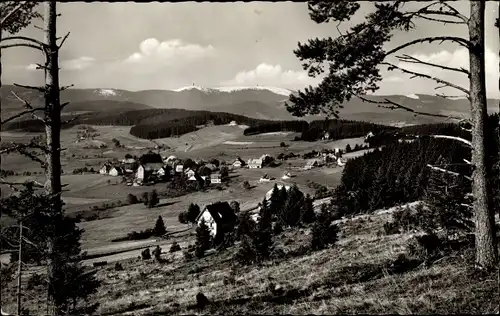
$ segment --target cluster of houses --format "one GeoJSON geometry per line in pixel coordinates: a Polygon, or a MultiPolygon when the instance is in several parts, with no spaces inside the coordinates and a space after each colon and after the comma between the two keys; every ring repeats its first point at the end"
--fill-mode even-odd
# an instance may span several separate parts
{"type": "MultiPolygon", "coordinates": [[[[100,174],[116,177],[123,176],[134,180],[128,182],[128,185],[141,185],[147,182],[154,181],[167,181],[174,176],[181,175],[185,175],[187,181],[208,180],[212,183],[222,183],[223,179],[219,167],[211,163],[207,163],[202,161],[195,161],[196,167],[189,167],[185,168],[182,161],[173,155],[156,160],[140,163],[138,159],[129,157],[117,162],[106,162],[99,170],[100,174]],[[204,169],[201,175],[199,171],[204,167],[204,169]]],[[[251,168],[262,168],[266,154],[258,159],[251,159],[246,162],[238,157],[227,167],[233,169],[246,167],[251,168]]]]}
{"type": "Polygon", "coordinates": [[[342,157],[342,152],[339,148],[335,148],[332,152],[328,150],[323,150],[322,152],[318,152],[317,157],[307,160],[307,161],[304,167],[304,170],[310,170],[314,168],[323,166],[327,163],[335,163],[339,166],[343,166],[345,165],[345,161],[342,157]]]}

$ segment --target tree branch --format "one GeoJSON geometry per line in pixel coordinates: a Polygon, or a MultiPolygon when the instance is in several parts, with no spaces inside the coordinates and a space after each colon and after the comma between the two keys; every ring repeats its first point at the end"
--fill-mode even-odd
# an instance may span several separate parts
{"type": "Polygon", "coordinates": [[[60,90],[61,91],[67,90],[68,89],[74,86],[74,84],[72,84],[70,85],[61,87],[60,90]]]}
{"type": "Polygon", "coordinates": [[[470,41],[460,37],[446,36],[440,36],[436,37],[428,37],[422,38],[408,42],[397,47],[392,49],[385,54],[385,56],[387,56],[397,52],[405,48],[419,43],[423,43],[427,42],[431,43],[437,41],[441,41],[441,43],[445,41],[449,41],[457,43],[466,48],[470,48],[470,41]]]}
{"type": "Polygon", "coordinates": [[[33,111],[32,116],[37,119],[41,121],[45,124],[47,124],[46,120],[34,114],[35,111],[40,110],[44,110],[44,108],[35,108],[27,101],[18,96],[14,91],[11,91],[11,92],[19,101],[23,102],[26,108],[33,111]]]}
{"type": "Polygon", "coordinates": [[[453,15],[459,18],[467,24],[469,20],[466,16],[462,14],[456,9],[454,7],[450,5],[445,1],[443,1],[441,0],[440,3],[445,6],[456,15],[453,15]]]}
{"type": "Polygon", "coordinates": [[[44,185],[34,180],[31,180],[23,182],[12,182],[6,181],[1,178],[0,184],[3,184],[11,186],[22,185],[32,184],[36,187],[40,188],[44,188],[44,185]]]}
{"type": "Polygon", "coordinates": [[[41,47],[45,46],[45,44],[44,43],[40,41],[29,37],[21,36],[9,36],[11,37],[6,37],[1,39],[0,42],[8,41],[9,40],[22,40],[26,41],[31,42],[40,46],[41,47]]]}
{"type": "Polygon", "coordinates": [[[62,111],[70,102],[65,102],[60,105],[60,110],[62,111]]]}
{"type": "Polygon", "coordinates": [[[5,120],[0,123],[2,125],[7,123],[17,118],[19,118],[27,114],[34,114],[34,112],[42,110],[44,110],[44,108],[35,108],[33,109],[27,110],[19,113],[13,116],[12,116],[5,120]]]}
{"type": "Polygon", "coordinates": [[[35,90],[39,91],[43,93],[46,90],[45,87],[38,87],[32,86],[22,85],[15,83],[14,82],[14,86],[20,87],[23,88],[35,90]]]}
{"type": "Polygon", "coordinates": [[[24,43],[18,43],[14,44],[0,45],[0,49],[4,49],[16,47],[24,47],[33,48],[42,51],[44,50],[42,48],[32,44],[24,43]]]}
{"type": "Polygon", "coordinates": [[[449,67],[437,64],[426,62],[412,56],[405,54],[401,55],[403,56],[396,56],[400,61],[408,63],[421,64],[434,67],[444,69],[442,70],[447,70],[459,72],[466,74],[469,76],[470,72],[467,70],[463,68],[459,68],[449,67]]]}
{"type": "Polygon", "coordinates": [[[471,177],[463,175],[459,173],[455,172],[445,169],[436,166],[430,165],[432,164],[427,164],[427,168],[428,167],[434,170],[449,174],[451,175],[460,176],[464,177],[465,179],[472,180],[471,177]]]}
{"type": "Polygon", "coordinates": [[[454,119],[458,120],[463,118],[459,117],[451,116],[442,114],[417,111],[413,109],[403,105],[395,102],[386,98],[384,101],[377,101],[371,100],[361,96],[357,95],[357,97],[361,99],[362,101],[370,103],[377,104],[381,107],[394,110],[395,109],[401,109],[409,112],[414,113],[415,116],[418,115],[430,116],[435,117],[440,117],[448,119],[454,119]]]}
{"type": "MultiPolygon", "coordinates": [[[[415,14],[415,16],[416,16],[423,19],[431,21],[444,23],[445,25],[448,24],[467,24],[462,21],[456,21],[446,20],[434,18],[424,16],[420,14],[415,14]]],[[[426,13],[429,14],[435,14],[433,13],[426,13]]]]}
{"type": "Polygon", "coordinates": [[[58,48],[61,48],[66,40],[70,34],[70,32],[68,32],[63,38],[61,42],[58,46],[58,48]]]}
{"type": "Polygon", "coordinates": [[[454,88],[461,91],[465,93],[469,96],[470,94],[469,90],[449,82],[426,74],[419,73],[402,68],[391,63],[385,62],[384,62],[380,64],[382,64],[388,66],[388,70],[391,71],[395,69],[397,69],[404,73],[413,75],[414,76],[409,79],[416,77],[431,79],[443,85],[442,87],[449,87],[454,88]]]}
{"type": "Polygon", "coordinates": [[[0,22],[0,28],[3,29],[3,26],[8,19],[12,16],[16,14],[26,3],[25,2],[21,2],[4,17],[0,22]]]}
{"type": "Polygon", "coordinates": [[[430,137],[437,138],[448,139],[458,141],[463,143],[470,147],[472,147],[472,142],[463,138],[454,136],[442,135],[430,135],[430,137]]]}

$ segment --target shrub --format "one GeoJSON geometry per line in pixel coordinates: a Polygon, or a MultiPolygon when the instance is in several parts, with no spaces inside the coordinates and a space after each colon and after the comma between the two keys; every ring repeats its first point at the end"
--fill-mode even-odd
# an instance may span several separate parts
{"type": "Polygon", "coordinates": [[[232,201],[230,204],[231,207],[235,214],[238,214],[240,211],[240,206],[239,202],[235,201],[232,201]]]}
{"type": "Polygon", "coordinates": [[[187,224],[188,223],[187,216],[185,212],[180,212],[178,216],[178,219],[179,223],[183,224],[187,224]]]}
{"type": "Polygon", "coordinates": [[[152,208],[158,205],[159,201],[160,201],[159,198],[158,194],[156,190],[152,190],[154,191],[150,192],[147,203],[148,208],[152,208]]]}
{"type": "Polygon", "coordinates": [[[187,222],[194,223],[196,222],[196,219],[199,215],[201,211],[199,205],[191,203],[189,207],[188,208],[187,213],[185,213],[186,218],[187,222]]]}
{"type": "Polygon", "coordinates": [[[241,264],[246,265],[250,265],[256,262],[257,253],[255,248],[251,237],[247,235],[244,235],[241,243],[240,244],[238,251],[235,257],[236,261],[241,264]]]}
{"type": "Polygon", "coordinates": [[[281,142],[280,145],[280,147],[286,147],[288,146],[284,143],[286,142],[281,142]]]}
{"type": "Polygon", "coordinates": [[[169,252],[173,253],[174,252],[180,251],[181,250],[181,246],[175,241],[171,244],[170,250],[169,248],[169,252]]]}
{"type": "Polygon", "coordinates": [[[141,256],[142,260],[147,260],[151,259],[151,254],[149,248],[144,249],[141,253],[141,256]]]}
{"type": "Polygon", "coordinates": [[[246,180],[247,181],[244,181],[242,185],[244,189],[248,190],[252,188],[251,187],[250,183],[246,180]]]}
{"type": "Polygon", "coordinates": [[[123,271],[123,267],[121,263],[117,262],[116,264],[115,262],[115,267],[114,267],[116,271],[123,271]]]}

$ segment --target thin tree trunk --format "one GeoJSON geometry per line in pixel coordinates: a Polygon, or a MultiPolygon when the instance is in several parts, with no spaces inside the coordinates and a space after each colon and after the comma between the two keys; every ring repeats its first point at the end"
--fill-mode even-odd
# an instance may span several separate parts
{"type": "Polygon", "coordinates": [[[21,308],[22,296],[21,288],[22,280],[22,236],[23,238],[22,231],[22,220],[20,220],[19,223],[19,240],[18,261],[18,270],[17,291],[17,315],[19,316],[21,315],[22,307],[21,308]]]}
{"type": "MultiPolygon", "coordinates": [[[[58,47],[56,41],[56,19],[57,17],[55,1],[45,1],[44,34],[44,42],[47,46],[46,56],[45,83],[45,110],[47,151],[46,158],[47,167],[46,172],[47,179],[46,186],[46,191],[53,196],[53,212],[57,214],[61,212],[62,206],[60,194],[62,190],[61,181],[60,142],[60,128],[61,124],[60,111],[59,67],[58,62],[58,47]]],[[[54,288],[53,282],[55,278],[55,270],[57,263],[54,257],[54,240],[50,235],[47,241],[48,260],[47,261],[47,277],[49,281],[48,288],[49,292],[48,315],[57,315],[53,294],[58,290],[54,288]]]]}
{"type": "Polygon", "coordinates": [[[472,164],[474,167],[472,178],[473,182],[472,192],[474,197],[473,207],[475,216],[475,227],[476,261],[479,266],[487,269],[496,267],[496,263],[498,258],[498,252],[494,227],[494,215],[492,211],[492,204],[490,203],[491,195],[488,189],[488,181],[487,150],[485,142],[486,131],[487,111],[485,76],[485,58],[484,54],[485,46],[485,1],[471,1],[470,4],[471,13],[469,23],[469,35],[471,44],[470,51],[470,88],[471,106],[472,110],[471,117],[473,122],[472,135],[472,164]]]}

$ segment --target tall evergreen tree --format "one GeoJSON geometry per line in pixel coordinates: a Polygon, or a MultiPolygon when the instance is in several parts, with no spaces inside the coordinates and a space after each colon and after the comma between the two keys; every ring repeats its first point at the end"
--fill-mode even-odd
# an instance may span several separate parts
{"type": "Polygon", "coordinates": [[[297,226],[300,222],[301,210],[304,207],[305,201],[303,193],[299,189],[295,183],[289,190],[286,202],[282,210],[279,214],[279,218],[278,218],[283,226],[293,227],[297,226]]]}
{"type": "Polygon", "coordinates": [[[158,216],[158,218],[155,224],[154,231],[154,235],[157,236],[164,236],[167,231],[163,220],[161,216],[158,216]]]}
{"type": "Polygon", "coordinates": [[[339,230],[337,225],[332,224],[332,217],[328,210],[328,208],[326,205],[322,205],[321,210],[317,217],[312,229],[311,248],[313,250],[319,250],[323,249],[329,245],[337,243],[339,230]]]}
{"type": "Polygon", "coordinates": [[[247,235],[248,236],[253,237],[256,227],[255,228],[255,223],[251,217],[250,216],[249,212],[243,212],[238,215],[238,218],[236,232],[236,237],[238,240],[242,240],[243,236],[247,235]]]}
{"type": "Polygon", "coordinates": [[[149,195],[149,196],[147,204],[148,208],[152,208],[158,205],[159,201],[160,201],[159,198],[158,194],[156,190],[153,190],[149,195]]]}
{"type": "Polygon", "coordinates": [[[277,213],[281,207],[282,203],[283,205],[281,193],[276,183],[275,183],[273,188],[272,193],[269,200],[271,213],[273,214],[277,214],[277,213]]]}
{"type": "Polygon", "coordinates": [[[305,202],[303,207],[301,209],[301,220],[300,218],[301,223],[308,224],[312,223],[315,219],[315,215],[314,211],[313,200],[312,198],[308,193],[305,198],[305,202]]]}
{"type": "Polygon", "coordinates": [[[260,215],[259,220],[256,231],[253,238],[254,247],[256,251],[258,260],[263,261],[269,258],[272,248],[273,241],[272,240],[272,215],[268,207],[265,198],[260,209],[260,215]]]}
{"type": "Polygon", "coordinates": [[[191,203],[188,208],[187,213],[187,218],[188,222],[193,223],[195,223],[196,219],[199,215],[201,211],[199,206],[197,204],[191,203]]]}

